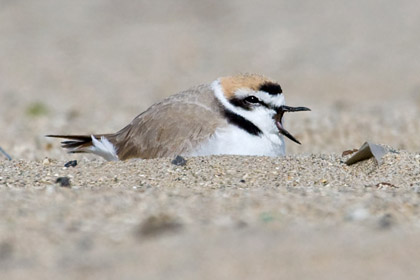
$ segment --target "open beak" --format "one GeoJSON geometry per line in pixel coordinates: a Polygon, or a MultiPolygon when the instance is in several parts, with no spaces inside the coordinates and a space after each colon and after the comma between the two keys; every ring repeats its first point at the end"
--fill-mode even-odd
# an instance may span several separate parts
{"type": "Polygon", "coordinates": [[[274,117],[279,133],[285,136],[291,140],[299,144],[301,144],[298,140],[285,129],[284,128],[282,123],[282,119],[285,112],[289,112],[306,111],[311,111],[309,108],[305,107],[292,107],[283,105],[277,109],[277,113],[274,117]]]}

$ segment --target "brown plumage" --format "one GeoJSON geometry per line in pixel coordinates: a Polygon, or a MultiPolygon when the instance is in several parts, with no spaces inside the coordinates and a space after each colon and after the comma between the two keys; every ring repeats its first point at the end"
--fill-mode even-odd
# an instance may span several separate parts
{"type": "MultiPolygon", "coordinates": [[[[217,127],[227,125],[227,121],[220,115],[221,106],[215,97],[213,92],[209,85],[201,85],[170,97],[152,106],[144,112],[139,115],[128,125],[116,133],[112,134],[104,134],[92,135],[99,140],[103,136],[107,138],[116,148],[117,155],[120,160],[125,160],[131,158],[142,158],[144,159],[162,157],[171,157],[180,154],[186,154],[198,144],[206,139],[213,134],[217,127]]],[[[68,149],[72,153],[79,153],[88,152],[88,148],[92,145],[92,140],[90,135],[46,135],[50,137],[70,139],[62,142],[62,147],[68,149]]]]}

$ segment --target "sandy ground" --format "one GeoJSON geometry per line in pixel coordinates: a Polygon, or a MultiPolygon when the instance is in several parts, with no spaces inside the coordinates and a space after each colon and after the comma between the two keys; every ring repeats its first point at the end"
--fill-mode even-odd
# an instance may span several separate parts
{"type": "Polygon", "coordinates": [[[263,2],[239,1],[163,1],[157,5],[147,1],[7,1],[0,1],[0,146],[14,159],[10,162],[0,153],[0,279],[134,279],[302,279],[419,279],[420,219],[420,78],[419,41],[420,5],[414,1],[355,1],[341,4],[334,1],[267,1],[263,2]],[[287,142],[288,156],[283,158],[247,157],[223,157],[189,158],[186,166],[173,166],[170,159],[143,160],[109,163],[92,156],[67,154],[60,149],[59,141],[44,138],[44,134],[110,132],[120,129],[136,115],[158,100],[196,84],[211,82],[218,77],[239,72],[257,72],[278,80],[283,87],[288,104],[311,107],[313,112],[287,115],[287,127],[304,145],[287,142]],[[351,166],[344,165],[341,151],[360,147],[365,140],[386,145],[390,151],[381,166],[370,159],[351,166]],[[61,186],[55,182],[60,177],[69,177],[70,186],[61,186]],[[76,167],[63,167],[70,160],[79,160],[76,167]]]}

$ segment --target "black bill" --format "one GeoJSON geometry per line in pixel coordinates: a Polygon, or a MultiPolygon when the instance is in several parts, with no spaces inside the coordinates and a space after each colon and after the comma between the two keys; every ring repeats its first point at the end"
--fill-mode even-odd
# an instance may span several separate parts
{"type": "Polygon", "coordinates": [[[277,127],[280,133],[296,143],[301,144],[298,140],[283,127],[282,120],[283,116],[285,112],[290,112],[307,111],[311,111],[309,108],[305,107],[292,107],[283,105],[277,109],[277,113],[274,117],[276,124],[277,127]]]}

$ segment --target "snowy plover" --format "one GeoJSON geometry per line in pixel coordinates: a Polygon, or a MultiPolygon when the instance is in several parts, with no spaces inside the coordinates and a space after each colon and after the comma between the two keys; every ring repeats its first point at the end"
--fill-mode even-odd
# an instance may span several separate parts
{"type": "Polygon", "coordinates": [[[62,147],[67,149],[71,153],[92,153],[103,157],[107,160],[123,160],[131,158],[143,158],[172,157],[176,155],[192,156],[225,154],[244,155],[279,156],[285,154],[285,147],[284,136],[299,144],[301,143],[283,127],[282,119],[285,112],[310,111],[307,107],[290,107],[285,105],[285,99],[279,84],[263,76],[254,74],[245,74],[220,78],[211,83],[197,86],[169,97],[151,107],[139,115],[129,124],[118,132],[110,134],[84,135],[46,135],[50,137],[55,137],[69,139],[62,142],[62,147]]]}

